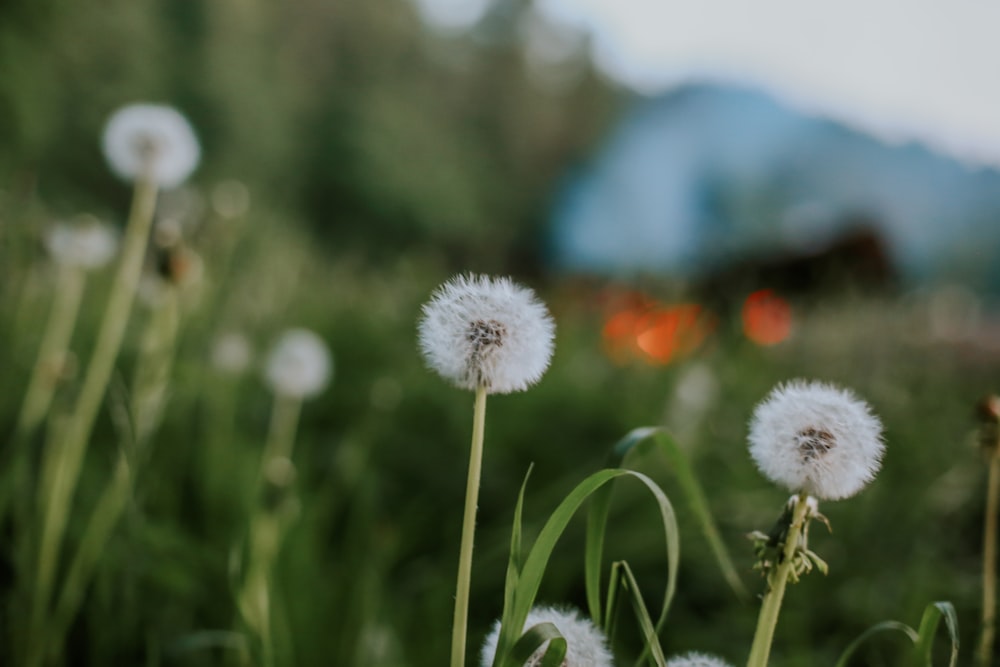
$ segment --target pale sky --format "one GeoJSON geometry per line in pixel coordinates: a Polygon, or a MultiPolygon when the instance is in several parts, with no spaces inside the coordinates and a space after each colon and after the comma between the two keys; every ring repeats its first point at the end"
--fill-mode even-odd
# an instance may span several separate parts
{"type": "MultiPolygon", "coordinates": [[[[832,4],[797,0],[700,0],[684,3],[665,0],[536,0],[536,6],[547,19],[591,34],[594,60],[610,77],[642,93],[657,93],[686,81],[707,79],[757,84],[805,111],[843,121],[892,141],[917,140],[970,163],[1000,167],[1000,2],[985,0],[841,0],[832,4]]],[[[415,0],[430,24],[454,30],[472,24],[490,2],[486,0],[415,0]]]]}

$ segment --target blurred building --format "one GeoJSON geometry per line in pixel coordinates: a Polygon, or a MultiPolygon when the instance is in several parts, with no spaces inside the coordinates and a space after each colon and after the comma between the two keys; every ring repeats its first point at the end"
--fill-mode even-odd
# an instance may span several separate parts
{"type": "Polygon", "coordinates": [[[836,122],[803,114],[762,93],[747,89],[709,85],[689,85],[654,98],[640,99],[615,128],[590,163],[571,174],[557,198],[552,220],[551,256],[556,266],[565,271],[608,275],[665,274],[698,280],[731,272],[733,266],[809,266],[809,258],[844,252],[857,245],[859,268],[865,281],[897,276],[909,285],[955,282],[1000,294],[1000,171],[970,167],[915,144],[890,145],[836,122]]]}

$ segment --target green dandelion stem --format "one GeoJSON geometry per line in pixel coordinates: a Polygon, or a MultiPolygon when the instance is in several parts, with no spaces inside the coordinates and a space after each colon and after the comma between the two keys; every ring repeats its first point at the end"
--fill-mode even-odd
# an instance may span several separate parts
{"type": "Polygon", "coordinates": [[[60,268],[57,286],[52,306],[18,420],[15,434],[20,439],[29,439],[48,412],[57,384],[56,380],[73,332],[86,280],[84,271],[78,267],[66,266],[60,268]]]}
{"type": "Polygon", "coordinates": [[[976,664],[980,667],[987,667],[991,664],[995,634],[996,613],[997,557],[997,534],[998,504],[1000,504],[1000,443],[991,449],[983,537],[983,575],[982,598],[982,630],[976,656],[976,664]]]}
{"type": "MultiPolygon", "coordinates": [[[[124,236],[122,255],[117,274],[113,283],[95,346],[75,408],[58,441],[50,442],[56,448],[47,448],[46,457],[55,457],[49,482],[40,486],[39,506],[43,511],[32,610],[32,627],[39,633],[50,604],[63,536],[68,519],[70,507],[90,436],[101,404],[103,400],[125,332],[138,284],[155,208],[157,186],[151,178],[141,178],[137,181],[132,207],[124,236]]],[[[35,641],[44,641],[36,633],[35,641]]]]}
{"type": "Polygon", "coordinates": [[[756,630],[748,662],[748,667],[767,667],[771,646],[787,582],[793,568],[794,556],[799,545],[808,510],[807,495],[801,492],[796,498],[791,521],[782,553],[781,560],[767,580],[768,589],[764,596],[756,630]]]}
{"type": "Polygon", "coordinates": [[[485,386],[479,386],[476,391],[474,409],[473,428],[461,542],[452,638],[451,667],[464,667],[466,647],[466,642],[475,523],[481,472],[487,392],[485,386]]]}

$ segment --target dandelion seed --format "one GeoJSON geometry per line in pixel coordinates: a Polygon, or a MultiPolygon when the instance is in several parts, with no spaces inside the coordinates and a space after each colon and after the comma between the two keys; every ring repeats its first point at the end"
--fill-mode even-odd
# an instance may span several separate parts
{"type": "Polygon", "coordinates": [[[666,663],[666,667],[732,667],[729,663],[717,657],[703,653],[691,652],[686,654],[670,658],[666,663]]]}
{"type": "Polygon", "coordinates": [[[553,350],[554,324],[546,308],[536,297],[533,291],[515,284],[509,279],[471,275],[455,277],[438,288],[424,307],[419,327],[420,346],[428,366],[459,388],[474,390],[483,385],[489,393],[507,393],[524,390],[538,381],[547,369],[553,350]]]}
{"type": "Polygon", "coordinates": [[[854,495],[873,479],[879,468],[884,450],[881,424],[868,405],[848,390],[824,383],[796,380],[778,386],[756,407],[750,425],[750,453],[761,472],[771,480],[785,486],[796,493],[803,492],[821,499],[839,499],[854,495]]]}
{"type": "Polygon", "coordinates": [[[266,369],[266,380],[276,393],[298,398],[307,398],[319,394],[328,384],[332,369],[332,361],[326,344],[313,332],[303,329],[293,329],[285,332],[275,345],[268,359],[266,369]]]}
{"type": "Polygon", "coordinates": [[[117,252],[119,241],[117,233],[108,225],[88,216],[83,216],[87,221],[83,224],[56,223],[48,231],[45,237],[46,248],[58,264],[89,270],[97,269],[107,264],[117,252]]]}
{"type": "MultiPolygon", "coordinates": [[[[603,634],[591,621],[580,616],[579,612],[571,608],[544,607],[535,607],[529,612],[524,629],[528,629],[541,623],[552,623],[567,641],[567,652],[562,667],[612,667],[613,659],[607,645],[607,640],[603,634]]],[[[490,667],[493,663],[496,653],[501,623],[497,621],[484,643],[481,654],[482,667],[490,667]]],[[[537,667],[548,645],[547,641],[531,657],[525,664],[526,667],[537,667]]]]}
{"type": "Polygon", "coordinates": [[[121,179],[134,182],[147,172],[156,184],[164,188],[173,188],[182,184],[196,168],[200,158],[200,148],[196,137],[188,121],[176,110],[168,106],[148,104],[134,104],[122,108],[114,113],[105,127],[103,138],[103,150],[111,168],[121,179]]]}

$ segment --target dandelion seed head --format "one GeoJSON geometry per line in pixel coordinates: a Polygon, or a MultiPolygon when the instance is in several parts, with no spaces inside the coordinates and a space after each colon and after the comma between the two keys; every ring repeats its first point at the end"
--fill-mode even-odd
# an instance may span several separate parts
{"type": "Polygon", "coordinates": [[[666,667],[732,667],[729,663],[715,656],[697,652],[688,652],[690,653],[672,657],[666,662],[666,667]]]}
{"type": "MultiPolygon", "coordinates": [[[[590,620],[582,617],[576,609],[542,606],[533,608],[529,613],[524,628],[526,630],[541,623],[552,623],[567,641],[567,652],[562,667],[612,667],[613,660],[604,635],[590,620]]],[[[482,667],[490,667],[493,663],[496,653],[501,623],[497,621],[484,643],[481,653],[482,667]]],[[[548,645],[548,641],[538,649],[525,664],[528,667],[537,667],[548,645]]]]}
{"type": "Polygon", "coordinates": [[[765,476],[797,493],[803,492],[821,499],[840,499],[854,495],[873,479],[880,467],[884,449],[881,424],[868,405],[848,390],[824,383],[795,380],[778,386],[755,408],[750,424],[749,438],[751,455],[757,466],[765,476]]]}
{"type": "Polygon", "coordinates": [[[196,168],[200,159],[200,146],[192,128],[186,119],[176,110],[169,106],[149,104],[134,104],[123,107],[114,113],[105,126],[103,138],[103,149],[111,169],[124,180],[135,181],[148,169],[151,177],[161,188],[173,188],[182,184],[196,168]]]}
{"type": "Polygon", "coordinates": [[[58,222],[49,229],[45,237],[45,243],[48,251],[58,264],[91,270],[103,267],[115,256],[119,243],[119,236],[112,227],[88,216],[83,216],[86,220],[81,224],[58,222]]]}
{"type": "Polygon", "coordinates": [[[491,393],[507,393],[524,390],[539,380],[547,368],[552,354],[555,326],[546,308],[530,289],[515,284],[509,279],[471,275],[455,277],[438,288],[424,307],[418,328],[420,347],[427,365],[458,387],[471,390],[483,385],[491,393]]]}
{"type": "Polygon", "coordinates": [[[298,398],[307,398],[320,394],[328,384],[332,370],[332,360],[327,347],[323,340],[313,332],[303,329],[292,329],[283,333],[273,348],[267,361],[265,372],[267,382],[276,393],[298,398]]]}

